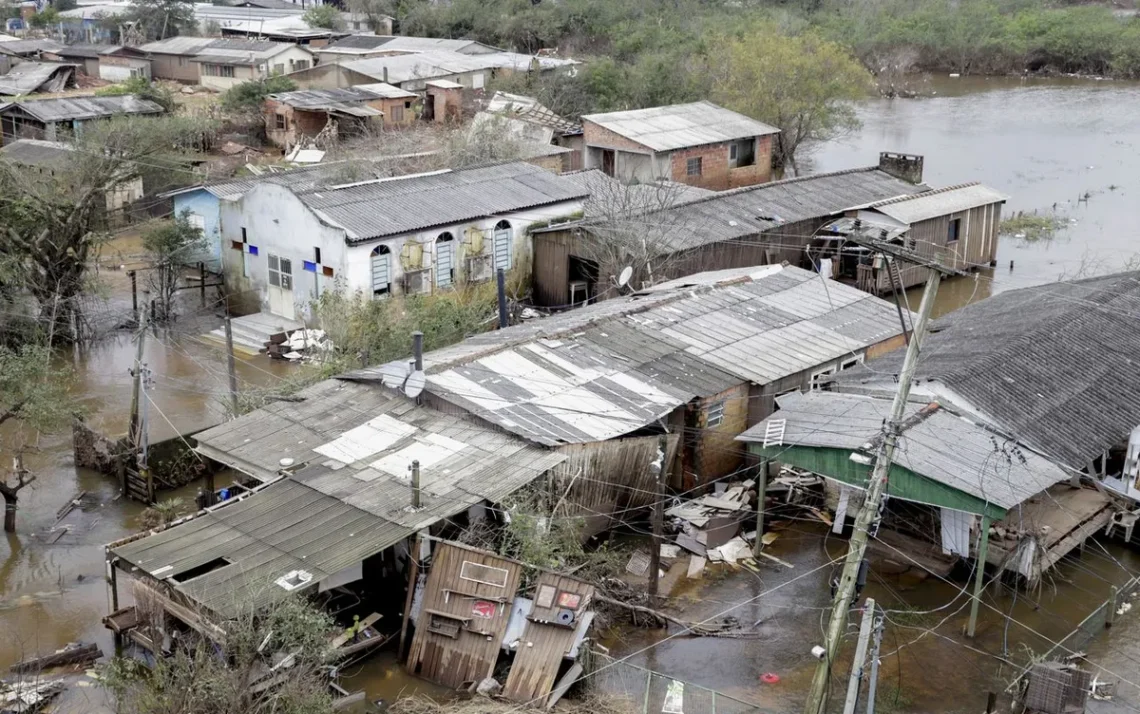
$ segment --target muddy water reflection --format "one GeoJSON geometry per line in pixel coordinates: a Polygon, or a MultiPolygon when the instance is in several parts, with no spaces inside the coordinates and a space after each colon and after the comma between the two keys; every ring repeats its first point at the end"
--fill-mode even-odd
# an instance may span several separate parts
{"type": "MultiPolygon", "coordinates": [[[[39,478],[20,493],[17,534],[4,537],[0,550],[0,671],[32,650],[49,650],[77,640],[98,641],[107,652],[111,641],[100,621],[108,610],[101,545],[138,529],[135,522],[141,506],[118,498],[113,480],[74,466],[67,434],[45,438],[39,449],[25,457],[27,465],[39,478]],[[57,510],[79,491],[87,491],[83,508],[67,516],[74,528],[51,545],[44,542],[44,536],[55,523],[57,510]]],[[[225,386],[224,362],[217,350],[198,341],[198,335],[208,330],[209,324],[187,324],[182,331],[155,333],[147,342],[145,357],[154,374],[151,440],[169,438],[178,430],[198,430],[219,418],[225,386]]],[[[135,357],[131,335],[121,334],[72,359],[76,373],[75,400],[85,408],[92,423],[106,432],[123,433],[128,421],[131,379],[127,371],[135,357]]],[[[239,379],[248,388],[269,384],[288,371],[288,366],[263,358],[238,361],[239,379]]],[[[174,495],[193,498],[194,487],[174,495]]]]}
{"type": "Polygon", "coordinates": [[[1070,223],[1053,240],[1032,242],[1004,236],[999,245],[997,269],[980,281],[977,291],[971,286],[943,293],[941,310],[962,305],[959,300],[984,298],[990,293],[1052,281],[1064,276],[1105,273],[1120,269],[1140,254],[1136,201],[1140,194],[1140,171],[1136,171],[1140,134],[1140,86],[1135,83],[1072,79],[1022,80],[1011,78],[942,78],[932,79],[929,88],[936,96],[917,100],[876,100],[863,103],[858,110],[864,127],[852,136],[820,147],[811,160],[813,171],[828,171],[876,163],[880,150],[910,152],[925,155],[925,179],[935,187],[979,180],[1010,196],[1003,215],[1020,211],[1050,213],[1070,223]]]}

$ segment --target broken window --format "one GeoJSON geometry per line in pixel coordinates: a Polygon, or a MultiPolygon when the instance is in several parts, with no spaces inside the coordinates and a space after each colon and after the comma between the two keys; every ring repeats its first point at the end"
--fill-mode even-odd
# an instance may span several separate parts
{"type": "Polygon", "coordinates": [[[736,167],[743,167],[755,164],[755,139],[750,138],[731,143],[729,149],[729,161],[731,166],[736,167]]]}
{"type": "Polygon", "coordinates": [[[830,382],[830,378],[835,372],[834,368],[828,368],[812,374],[810,386],[811,391],[829,391],[833,388],[830,382]]]}
{"type": "Polygon", "coordinates": [[[432,613],[427,627],[428,631],[437,634],[452,638],[457,638],[461,625],[461,620],[451,618],[441,614],[436,614],[432,613]]]}
{"type": "Polygon", "coordinates": [[[948,226],[947,245],[952,244],[958,241],[960,237],[961,222],[960,218],[950,219],[948,226]]]}
{"type": "Polygon", "coordinates": [[[852,358],[848,359],[841,363],[839,368],[841,372],[852,368],[860,364],[863,360],[863,355],[857,355],[852,358]]]}
{"type": "Polygon", "coordinates": [[[509,570],[481,564],[473,561],[463,561],[460,574],[461,579],[505,589],[509,575],[509,570]]]}
{"type": "Polygon", "coordinates": [[[709,406],[707,413],[706,428],[714,428],[719,426],[723,423],[725,403],[724,401],[719,401],[709,406]]]}
{"type": "Polygon", "coordinates": [[[702,175],[703,162],[701,157],[687,158],[686,169],[687,176],[698,176],[702,175]]]}

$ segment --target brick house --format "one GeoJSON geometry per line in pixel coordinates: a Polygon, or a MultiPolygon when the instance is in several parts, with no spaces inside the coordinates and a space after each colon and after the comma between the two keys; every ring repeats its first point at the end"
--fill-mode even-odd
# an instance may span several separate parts
{"type": "Polygon", "coordinates": [[[585,168],[596,168],[625,182],[651,182],[663,179],[714,190],[723,190],[765,183],[771,179],[771,142],[777,129],[706,101],[694,103],[582,116],[585,142],[585,168]]]}
{"type": "Polygon", "coordinates": [[[332,122],[336,123],[338,135],[349,135],[366,131],[405,126],[414,121],[419,98],[417,94],[386,84],[378,83],[331,90],[300,90],[269,95],[263,105],[267,137],[275,145],[288,149],[307,139],[312,139],[332,122]]]}

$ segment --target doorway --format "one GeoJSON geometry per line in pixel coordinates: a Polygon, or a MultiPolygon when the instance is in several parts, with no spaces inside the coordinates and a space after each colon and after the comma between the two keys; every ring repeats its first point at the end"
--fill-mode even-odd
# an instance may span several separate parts
{"type": "Polygon", "coordinates": [[[271,313],[291,320],[295,318],[295,305],[293,293],[293,279],[291,259],[281,257],[268,253],[268,286],[269,309],[271,313]]]}

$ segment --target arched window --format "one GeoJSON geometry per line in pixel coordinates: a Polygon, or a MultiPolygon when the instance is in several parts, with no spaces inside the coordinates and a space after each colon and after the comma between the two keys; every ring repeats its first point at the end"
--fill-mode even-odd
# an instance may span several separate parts
{"type": "Polygon", "coordinates": [[[444,232],[437,237],[435,244],[435,250],[436,286],[440,288],[448,288],[452,286],[454,274],[454,236],[449,232],[444,232]]]}
{"type": "Polygon", "coordinates": [[[385,245],[379,245],[372,251],[371,258],[372,288],[374,295],[388,295],[391,291],[391,258],[389,248],[385,245]]]}
{"type": "Polygon", "coordinates": [[[512,266],[512,255],[513,249],[512,244],[513,230],[509,222],[504,220],[497,223],[494,228],[493,243],[494,268],[509,271],[512,266]]]}

